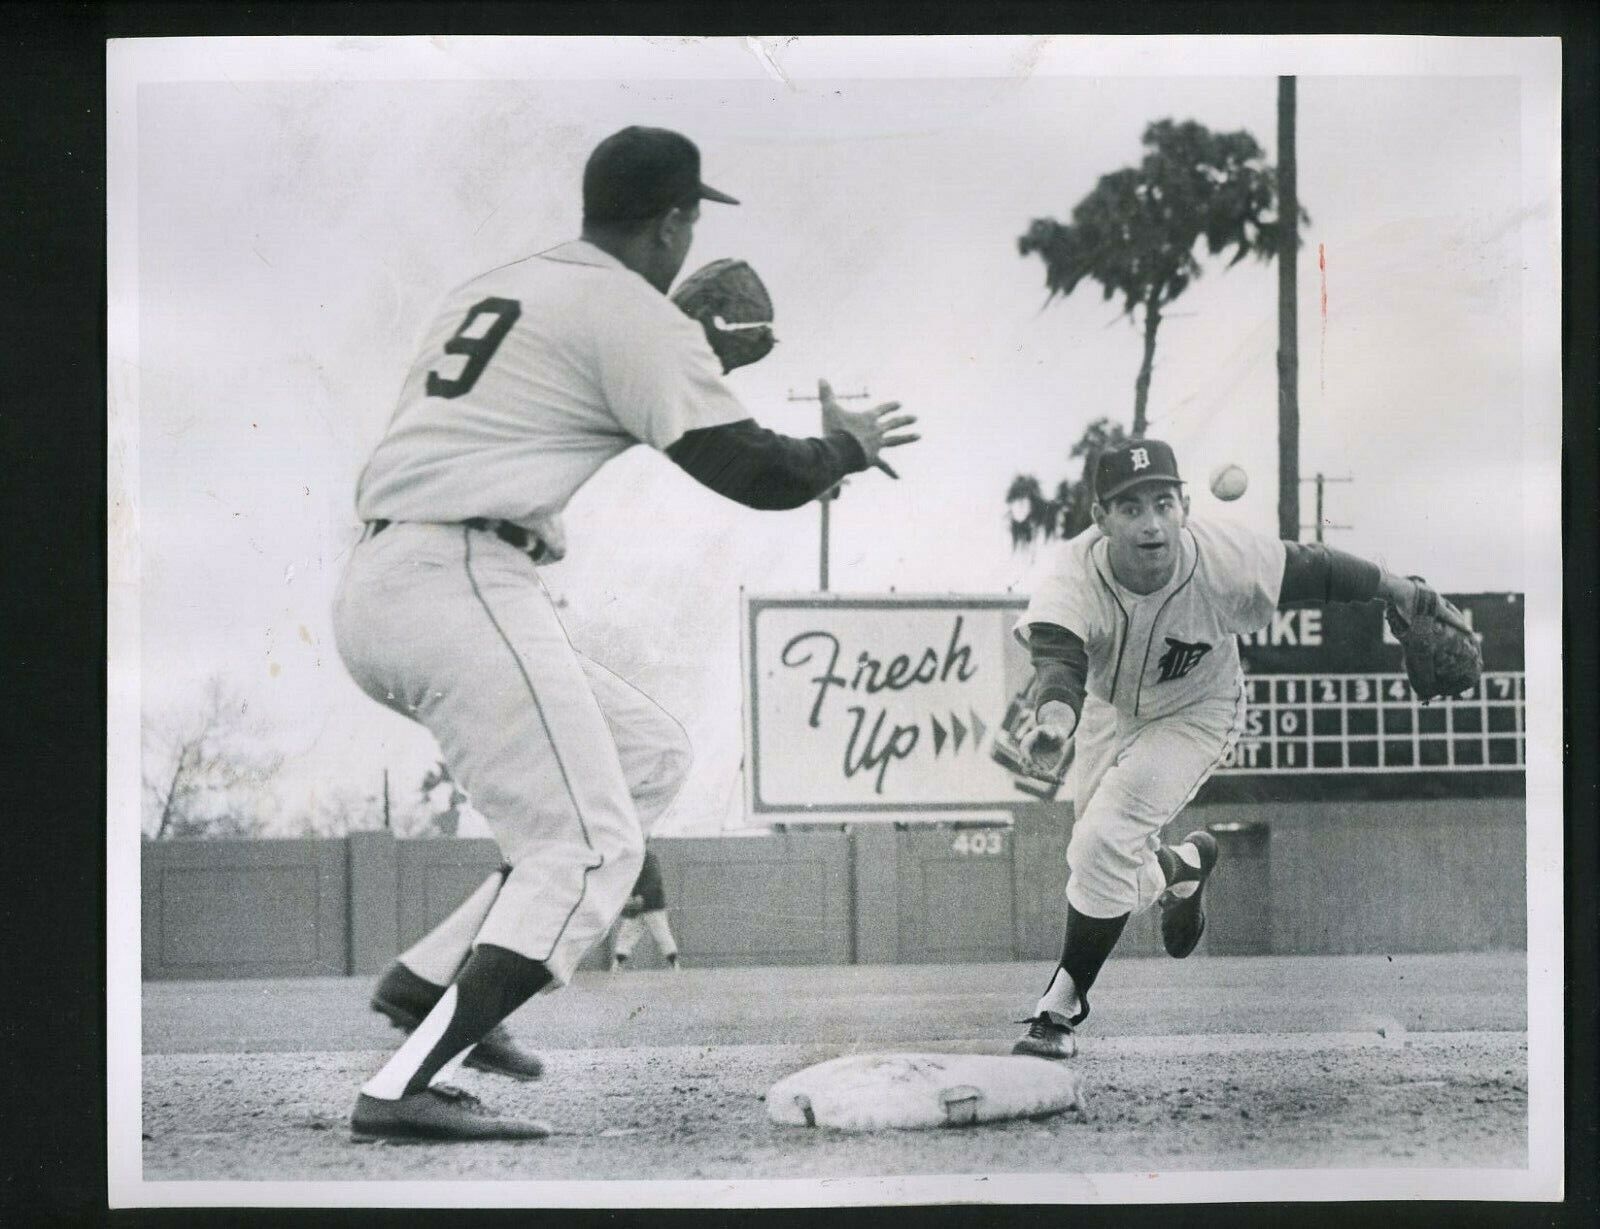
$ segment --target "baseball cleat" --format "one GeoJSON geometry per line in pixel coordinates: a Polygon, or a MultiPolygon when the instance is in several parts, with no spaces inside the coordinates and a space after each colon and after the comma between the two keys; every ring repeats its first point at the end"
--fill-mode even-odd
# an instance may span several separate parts
{"type": "MultiPolygon", "coordinates": [[[[416,1028],[437,1003],[445,989],[421,978],[399,961],[394,961],[380,978],[371,1000],[372,1009],[388,1018],[394,1026],[408,1033],[416,1028]]],[[[538,1079],[543,1070],[541,1058],[517,1045],[502,1023],[489,1031],[473,1048],[464,1061],[464,1066],[522,1081],[538,1079]]]]}
{"type": "Polygon", "coordinates": [[[543,1072],[542,1059],[518,1045],[503,1024],[494,1027],[472,1049],[464,1061],[466,1067],[523,1081],[538,1079],[543,1072]]]}
{"type": "Polygon", "coordinates": [[[1059,1023],[1047,1012],[1022,1022],[1029,1026],[1024,1036],[1016,1041],[1012,1048],[1012,1054],[1038,1057],[1053,1060],[1071,1059],[1076,1053],[1076,1044],[1073,1030],[1070,1025],[1059,1023]]]}
{"type": "Polygon", "coordinates": [[[1189,834],[1179,844],[1192,844],[1199,854],[1200,864],[1197,870],[1167,848],[1158,852],[1170,886],[1160,897],[1162,938],[1165,949],[1170,956],[1182,959],[1192,953],[1204,932],[1206,917],[1203,907],[1203,893],[1207,881],[1218,860],[1219,852],[1215,838],[1208,832],[1201,830],[1189,834]]]}
{"type": "Polygon", "coordinates": [[[365,1143],[382,1139],[447,1142],[543,1139],[553,1132],[545,1123],[503,1118],[486,1109],[476,1097],[452,1086],[435,1086],[391,1101],[360,1094],[350,1121],[352,1142],[365,1143]]]}

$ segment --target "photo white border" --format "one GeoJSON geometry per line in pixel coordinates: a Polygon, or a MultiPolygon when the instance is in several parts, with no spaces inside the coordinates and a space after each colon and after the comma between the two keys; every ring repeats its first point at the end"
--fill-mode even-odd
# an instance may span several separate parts
{"type": "Polygon", "coordinates": [[[107,982],[108,1190],[111,1207],[312,1206],[783,1207],[934,1203],[1175,1202],[1381,1199],[1559,1200],[1563,1190],[1563,890],[1561,436],[1561,40],[1372,36],[1192,36],[620,38],[417,38],[300,37],[116,40],[107,46],[108,438],[107,982]],[[958,1176],[788,1181],[528,1182],[145,1182],[142,1177],[139,807],[140,637],[137,136],[137,86],[146,81],[602,79],[773,79],[1064,76],[1105,76],[1517,76],[1522,103],[1524,456],[1552,465],[1553,482],[1525,482],[1521,516],[1528,572],[1527,618],[1529,1169],[1385,1169],[1133,1174],[958,1176]]]}

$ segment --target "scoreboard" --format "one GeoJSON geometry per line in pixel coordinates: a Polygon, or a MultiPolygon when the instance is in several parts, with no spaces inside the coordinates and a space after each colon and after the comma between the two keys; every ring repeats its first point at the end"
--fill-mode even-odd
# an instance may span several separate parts
{"type": "Polygon", "coordinates": [[[1246,679],[1248,713],[1243,734],[1219,773],[1405,772],[1522,770],[1525,764],[1523,672],[1487,670],[1479,686],[1465,696],[1419,705],[1402,673],[1254,675],[1246,679]]]}
{"type": "Polygon", "coordinates": [[[1341,779],[1387,777],[1394,781],[1432,778],[1433,792],[1473,792],[1488,785],[1491,777],[1520,786],[1526,763],[1522,596],[1518,593],[1450,595],[1471,623],[1482,647],[1485,671],[1478,686],[1463,696],[1420,703],[1406,681],[1400,649],[1376,604],[1311,606],[1278,611],[1270,627],[1239,640],[1246,675],[1247,711],[1245,727],[1234,750],[1205,788],[1212,799],[1276,793],[1304,798],[1331,787],[1336,797],[1341,779]]]}

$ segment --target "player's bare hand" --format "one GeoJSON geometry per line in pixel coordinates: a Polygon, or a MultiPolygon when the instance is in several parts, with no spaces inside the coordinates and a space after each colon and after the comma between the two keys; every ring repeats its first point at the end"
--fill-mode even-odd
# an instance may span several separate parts
{"type": "Polygon", "coordinates": [[[1070,706],[1060,701],[1049,701],[1039,707],[1034,728],[1025,736],[1021,748],[1033,769],[1045,775],[1058,778],[1064,766],[1067,749],[1075,732],[1077,719],[1070,706]]]}
{"type": "Polygon", "coordinates": [[[851,435],[860,443],[870,465],[882,470],[892,478],[898,478],[898,474],[880,455],[883,449],[914,443],[921,435],[904,430],[917,422],[915,415],[899,413],[900,402],[886,402],[866,411],[856,412],[847,410],[837,401],[827,380],[819,380],[818,393],[822,408],[824,431],[842,430],[851,435]]]}

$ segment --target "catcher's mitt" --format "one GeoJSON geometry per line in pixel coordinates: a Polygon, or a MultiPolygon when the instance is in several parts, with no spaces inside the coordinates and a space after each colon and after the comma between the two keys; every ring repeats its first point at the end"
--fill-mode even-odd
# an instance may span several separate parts
{"type": "Polygon", "coordinates": [[[1482,671],[1482,658],[1479,643],[1462,613],[1418,577],[1412,576],[1418,590],[1410,622],[1392,605],[1386,606],[1385,615],[1391,629],[1401,645],[1403,660],[1409,682],[1416,696],[1425,702],[1433,698],[1455,696],[1477,685],[1482,671]]]}
{"type": "Polygon", "coordinates": [[[670,297],[683,312],[701,323],[711,347],[721,361],[725,373],[760,360],[770,352],[776,341],[772,330],[773,306],[766,287],[751,266],[742,260],[724,259],[709,263],[686,278],[670,297]]]}

